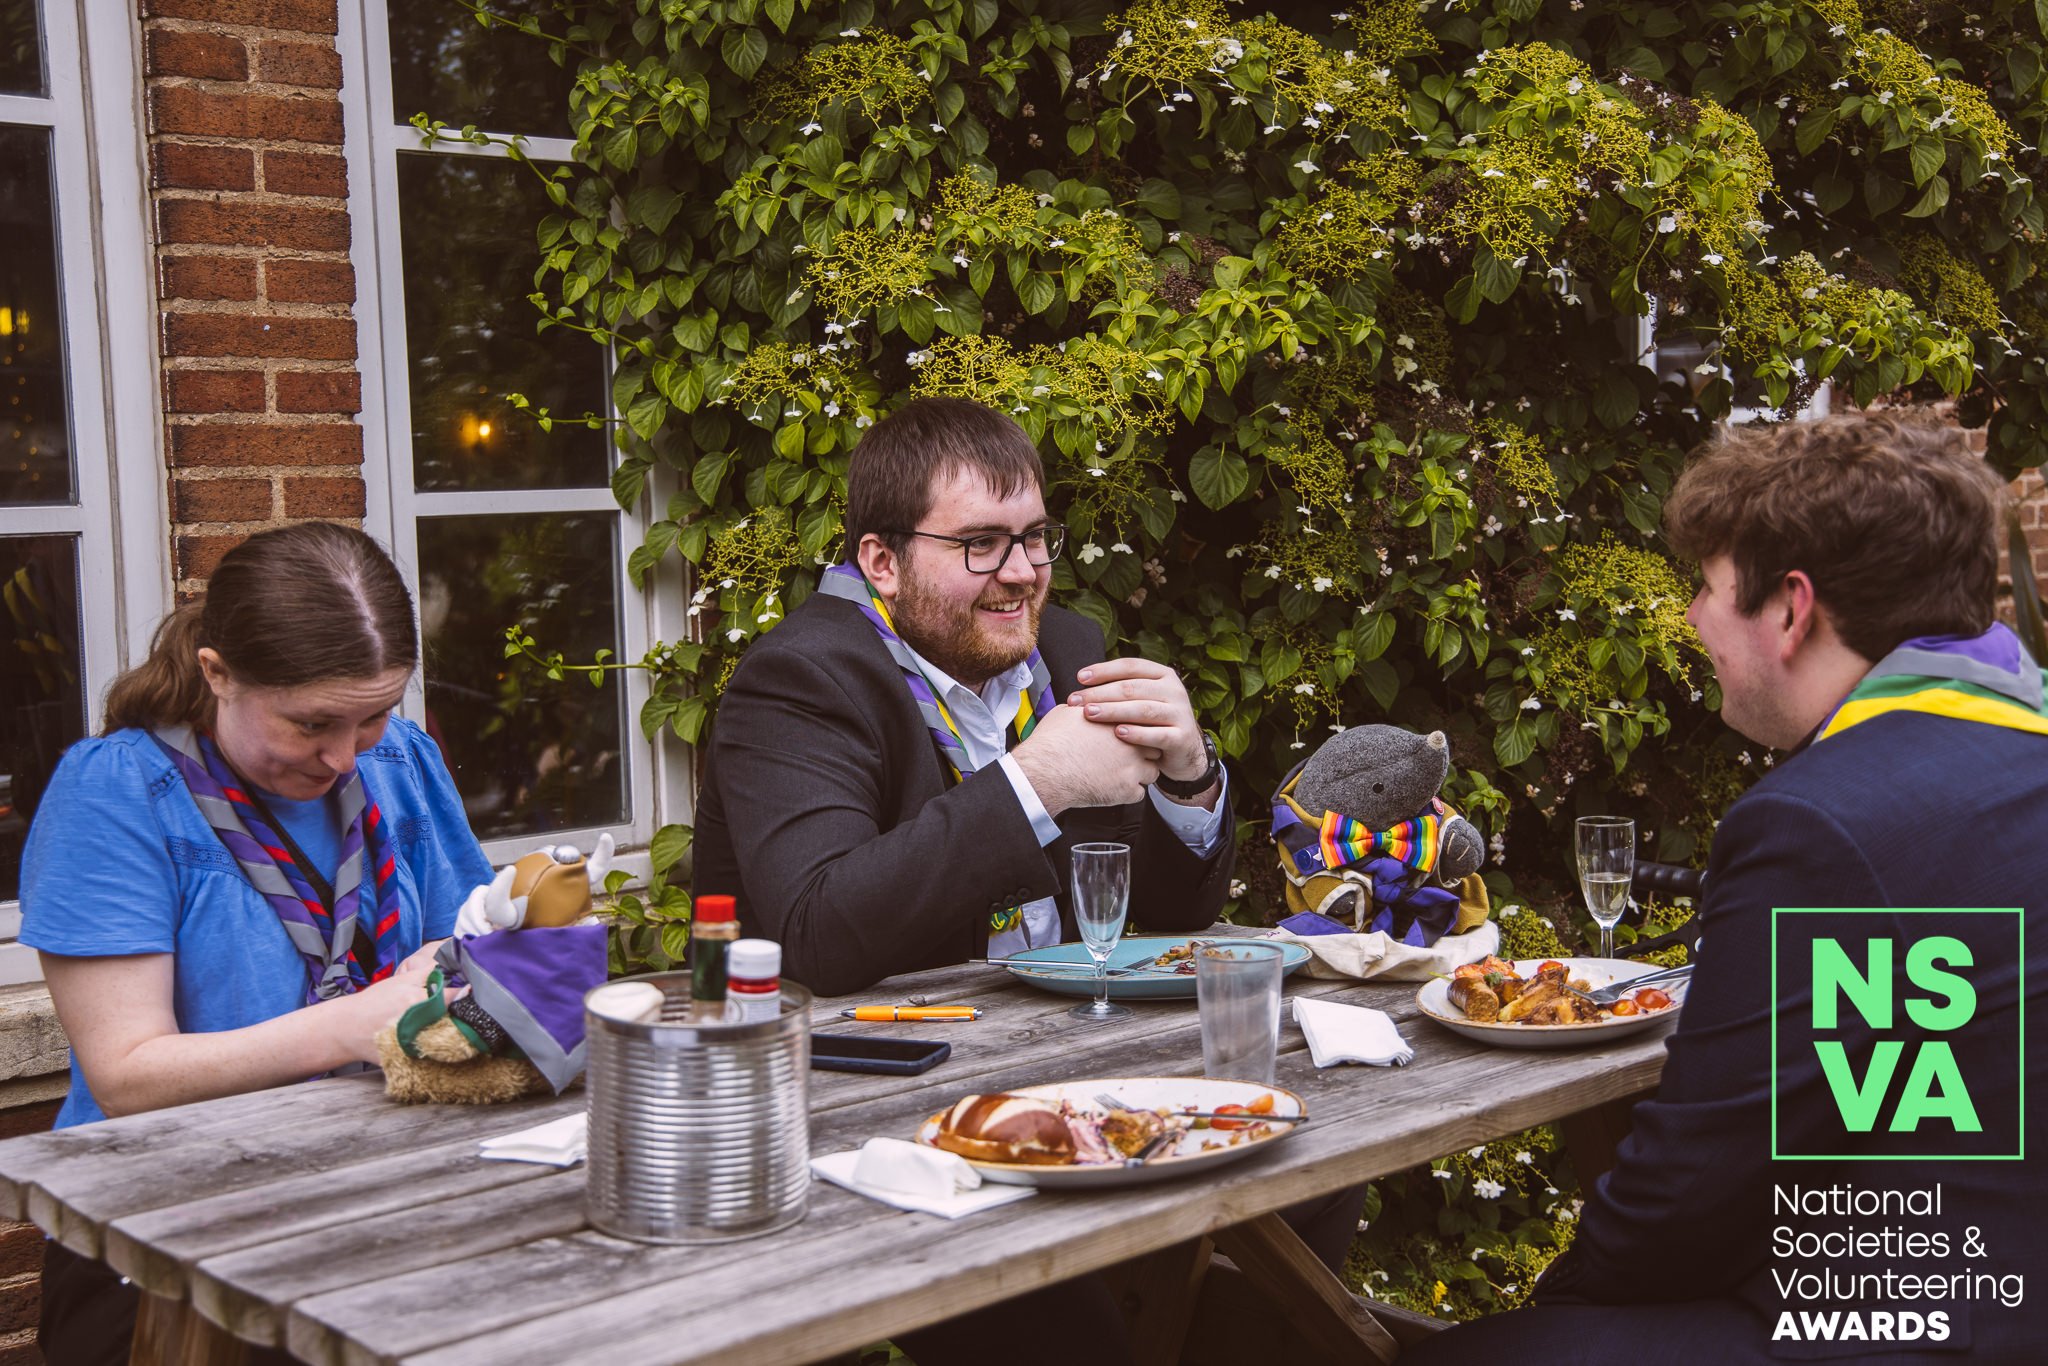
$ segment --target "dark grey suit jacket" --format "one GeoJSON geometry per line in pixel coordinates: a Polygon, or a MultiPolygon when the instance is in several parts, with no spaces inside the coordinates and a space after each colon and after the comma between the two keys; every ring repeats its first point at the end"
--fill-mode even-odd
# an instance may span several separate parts
{"type": "MultiPolygon", "coordinates": [[[[869,621],[848,601],[814,595],[750,647],[725,690],[710,736],[696,828],[693,891],[736,895],[744,931],[781,942],[786,976],[828,996],[858,991],[892,974],[962,962],[985,952],[990,912],[1051,895],[1059,900],[1064,938],[1075,937],[1068,892],[1068,847],[1077,841],[1120,840],[1134,848],[1130,922],[1149,931],[1199,930],[1212,924],[1224,901],[1233,860],[1230,817],[1217,854],[1197,859],[1145,800],[1121,807],[1069,810],[1058,817],[1062,838],[1042,849],[1008,780],[993,764],[954,784],[893,661],[869,621]]],[[[1078,614],[1048,605],[1038,641],[1058,700],[1075,691],[1077,670],[1104,657],[1101,631],[1078,614]]]]}

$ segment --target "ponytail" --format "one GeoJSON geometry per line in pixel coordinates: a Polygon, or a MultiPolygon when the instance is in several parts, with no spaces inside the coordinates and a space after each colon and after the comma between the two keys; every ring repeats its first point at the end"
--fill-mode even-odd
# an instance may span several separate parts
{"type": "Polygon", "coordinates": [[[206,725],[211,720],[214,700],[196,653],[203,644],[204,599],[184,603],[161,622],[154,634],[146,661],[116,678],[107,695],[102,735],[130,727],[145,729],[178,724],[206,725]]]}

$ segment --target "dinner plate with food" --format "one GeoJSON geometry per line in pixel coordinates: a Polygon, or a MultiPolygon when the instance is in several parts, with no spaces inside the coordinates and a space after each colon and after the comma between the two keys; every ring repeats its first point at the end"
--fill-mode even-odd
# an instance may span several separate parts
{"type": "Polygon", "coordinates": [[[1656,964],[1597,958],[1509,960],[1490,957],[1423,984],[1415,998],[1423,1013],[1448,1029],[1485,1043],[1511,1048],[1546,1049],[1582,1046],[1619,1035],[1657,1029],[1676,1018],[1685,993],[1685,979],[1666,980],[1624,992],[1609,1005],[1594,1001],[1594,993],[1660,971],[1656,964]]]}
{"type": "MultiPolygon", "coordinates": [[[[1111,999],[1195,999],[1194,947],[1205,940],[1166,936],[1129,936],[1120,940],[1110,954],[1107,993],[1111,999]]],[[[1003,960],[1003,966],[1019,980],[1048,991],[1091,998],[1095,990],[1094,963],[1083,943],[1068,943],[1027,951],[1003,960]]],[[[1311,954],[1299,944],[1275,940],[1286,951],[1282,961],[1283,977],[1309,962],[1311,954]]]]}
{"type": "Polygon", "coordinates": [[[1123,1186],[1164,1180],[1217,1167],[1261,1151],[1307,1121],[1302,1099],[1287,1089],[1231,1080],[1176,1077],[1095,1079],[1019,1088],[1006,1093],[964,1096],[920,1126],[917,1142],[962,1155],[989,1181],[1056,1189],[1123,1186]]]}

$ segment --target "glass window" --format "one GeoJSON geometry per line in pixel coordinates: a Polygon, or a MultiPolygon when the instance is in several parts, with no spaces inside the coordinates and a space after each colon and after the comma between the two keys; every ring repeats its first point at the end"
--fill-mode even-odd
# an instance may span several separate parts
{"type": "MultiPolygon", "coordinates": [[[[550,208],[540,179],[530,168],[504,158],[407,153],[397,157],[414,479],[419,491],[605,486],[609,474],[607,435],[573,422],[546,431],[504,402],[503,395],[515,392],[558,415],[572,418],[605,409],[604,352],[583,333],[562,327],[536,333],[536,310],[528,300],[539,255],[532,229],[550,208]]],[[[532,42],[517,35],[503,35],[503,42],[532,42]]]]}
{"type": "Polygon", "coordinates": [[[39,96],[47,93],[43,62],[43,39],[37,0],[0,0],[0,94],[39,96]]]}
{"type": "MultiPolygon", "coordinates": [[[[455,127],[471,125],[498,132],[564,136],[571,74],[549,58],[546,42],[486,27],[455,5],[412,2],[390,7],[389,26],[394,114],[400,123],[421,112],[455,127]]],[[[495,14],[512,19],[537,19],[543,33],[558,32],[566,22],[550,0],[496,0],[487,7],[495,14]]]]}
{"type": "Polygon", "coordinates": [[[78,538],[70,536],[0,537],[0,651],[7,661],[0,673],[0,902],[18,897],[21,851],[39,798],[65,748],[85,731],[85,704],[78,583],[78,538]]]}
{"type": "Polygon", "coordinates": [[[46,128],[0,125],[0,241],[8,245],[0,254],[0,504],[70,503],[74,496],[59,307],[59,271],[51,171],[51,132],[46,128]]]}
{"type": "Polygon", "coordinates": [[[615,683],[595,689],[582,674],[551,682],[536,664],[504,654],[504,628],[517,622],[548,649],[583,661],[619,641],[616,514],[423,516],[417,524],[421,608],[426,652],[427,728],[443,748],[476,835],[483,839],[619,824],[628,818],[621,745],[626,732],[623,690],[615,683]]]}

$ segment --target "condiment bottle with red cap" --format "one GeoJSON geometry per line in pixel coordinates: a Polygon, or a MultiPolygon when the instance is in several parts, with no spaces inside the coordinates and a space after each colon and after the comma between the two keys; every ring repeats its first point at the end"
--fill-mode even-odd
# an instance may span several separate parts
{"type": "Polygon", "coordinates": [[[727,949],[740,935],[734,898],[730,895],[708,894],[697,898],[694,902],[689,956],[691,969],[691,1020],[724,1020],[728,990],[727,949]]]}

